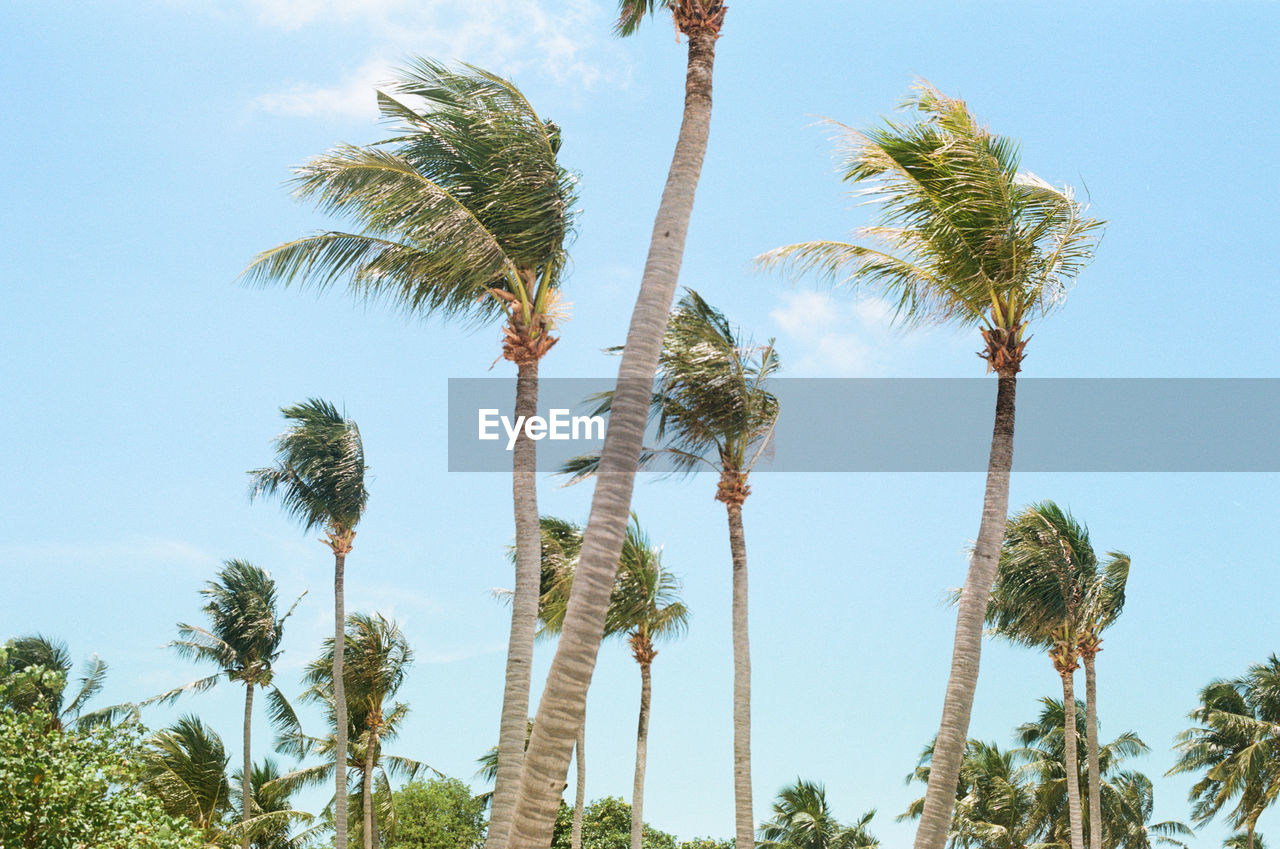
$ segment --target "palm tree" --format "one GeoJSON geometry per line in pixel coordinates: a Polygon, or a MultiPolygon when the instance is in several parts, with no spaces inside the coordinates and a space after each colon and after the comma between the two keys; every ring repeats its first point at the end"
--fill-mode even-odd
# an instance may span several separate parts
{"type": "MultiPolygon", "coordinates": [[[[436,314],[473,320],[504,316],[502,356],[518,366],[515,416],[536,416],[538,363],[557,340],[551,334],[559,316],[558,295],[573,218],[576,181],[557,161],[561,140],[559,127],[541,118],[513,83],[470,65],[461,73],[421,58],[402,70],[391,93],[378,92],[382,116],[399,124],[397,136],[369,147],[341,146],[298,169],[295,195],[354,222],[357,232],[327,231],[281,245],[258,255],[245,274],[258,283],[296,283],[322,289],[344,279],[352,293],[364,299],[384,299],[416,315],[436,314]],[[413,109],[408,99],[423,101],[426,109],[413,109]]],[[[537,614],[538,526],[535,443],[522,428],[513,450],[513,491],[518,557],[500,735],[500,761],[489,846],[503,846],[523,762],[521,737],[528,710],[530,669],[537,614]]]]}
{"type": "Polygon", "coordinates": [[[606,630],[610,633],[625,634],[633,656],[640,668],[641,690],[631,811],[631,849],[640,849],[643,836],[643,806],[651,691],[651,665],[658,652],[654,646],[655,641],[679,636],[688,629],[689,610],[679,597],[681,586],[679,579],[661,564],[661,550],[653,546],[634,518],[629,526],[606,630]]]}
{"type": "MultiPolygon", "coordinates": [[[[347,704],[343,687],[344,643],[343,639],[345,559],[352,549],[356,528],[367,506],[368,492],[365,486],[366,463],[358,426],[327,401],[312,399],[281,410],[290,425],[275,441],[276,465],[251,471],[252,484],[251,497],[278,496],[286,512],[299,521],[307,532],[319,528],[325,531],[324,543],[334,552],[334,611],[336,651],[332,655],[335,715],[334,764],[345,764],[347,757],[347,704]]],[[[336,794],[335,815],[336,849],[347,849],[347,804],[344,771],[335,768],[336,794]]]]}
{"type": "Polygon", "coordinates": [[[823,785],[798,778],[795,784],[782,788],[773,806],[774,818],[760,827],[760,846],[766,849],[874,849],[880,843],[868,830],[869,822],[875,814],[874,810],[867,812],[853,825],[844,825],[838,822],[831,813],[823,785]]]}
{"type": "MultiPolygon", "coordinates": [[[[296,835],[289,835],[294,822],[309,822],[314,819],[311,815],[292,809],[290,798],[293,792],[278,781],[282,776],[275,760],[267,758],[251,766],[249,808],[257,813],[252,819],[248,833],[254,849],[304,849],[316,829],[308,829],[296,835]]],[[[233,797],[233,810],[242,814],[245,808],[243,790],[240,795],[233,797]]],[[[241,770],[232,773],[232,781],[243,786],[241,770]]]]}
{"type": "MultiPolygon", "coordinates": [[[[750,492],[748,478],[755,464],[770,446],[779,410],[778,398],[768,389],[768,380],[781,366],[771,340],[766,346],[752,346],[732,324],[695,291],[690,289],[671,314],[660,360],[660,382],[651,399],[651,416],[656,420],[659,445],[644,452],[641,465],[666,459],[677,472],[687,473],[706,468],[719,474],[715,499],[726,505],[732,568],[732,638],[734,662],[734,776],[736,839],[746,847],[754,837],[750,742],[750,670],[747,555],[741,508],[750,492]]],[[[575,482],[597,471],[599,455],[574,458],[565,467],[575,482]]],[[[611,410],[613,392],[600,396],[596,415],[611,410]]]]}
{"type": "MultiPolygon", "coordinates": [[[[1084,620],[1090,589],[1098,583],[1098,564],[1085,526],[1050,500],[1025,508],[1008,522],[995,584],[991,592],[987,617],[995,632],[1017,644],[1046,649],[1062,682],[1064,711],[1063,725],[1073,736],[1077,727],[1074,671],[1078,668],[1079,646],[1085,634],[1084,620]]],[[[1076,744],[1064,746],[1071,849],[1083,849],[1083,823],[1076,744]]],[[[1100,846],[1101,837],[1091,845],[1100,846]]],[[[1100,819],[1092,825],[1100,829],[1100,819]]]]}
{"type": "MultiPolygon", "coordinates": [[[[625,534],[652,386],[658,363],[668,315],[675,294],[687,231],[709,132],[715,46],[726,14],[725,0],[619,0],[618,32],[626,36],[636,31],[645,17],[660,9],[670,10],[676,29],[689,40],[683,119],[652,232],[649,250],[618,373],[617,393],[603,449],[599,478],[594,492],[572,605],[546,680],[521,780],[510,849],[540,849],[550,843],[559,802],[556,790],[564,780],[581,721],[625,534]]],[[[490,842],[489,849],[506,849],[501,838],[490,842]]],[[[751,849],[741,841],[737,849],[751,849]]]]}
{"type": "Polygon", "coordinates": [[[1245,830],[1250,849],[1256,849],[1253,840],[1259,816],[1280,797],[1280,658],[1273,654],[1265,663],[1255,664],[1240,678],[1212,682],[1201,691],[1201,704],[1188,715],[1198,725],[1180,733],[1176,749],[1180,752],[1178,761],[1168,774],[1202,772],[1203,776],[1190,790],[1193,819],[1202,825],[1225,809],[1232,828],[1245,830]]]}
{"type": "MultiPolygon", "coordinates": [[[[245,703],[243,719],[243,765],[241,769],[240,799],[252,799],[251,721],[255,687],[266,689],[273,715],[292,712],[286,699],[273,683],[274,673],[273,664],[279,658],[284,626],[302,595],[282,618],[277,612],[277,584],[265,570],[242,560],[227,560],[215,581],[209,581],[200,592],[207,600],[203,610],[209,618],[209,628],[182,623],[178,625],[180,639],[170,643],[182,657],[218,667],[217,673],[157,697],[158,701],[171,701],[188,690],[198,692],[213,686],[221,677],[245,685],[245,703]]],[[[254,815],[252,804],[241,807],[241,823],[247,823],[254,815]]],[[[241,837],[241,849],[249,849],[250,837],[247,831],[241,837]]]]}
{"type": "Polygon", "coordinates": [[[898,319],[908,324],[946,324],[980,328],[987,368],[998,375],[995,415],[982,519],[959,605],[952,662],[925,806],[915,841],[915,849],[942,849],[947,836],[978,674],[983,623],[1005,531],[1013,443],[1016,379],[1024,357],[1030,321],[1060,305],[1069,282],[1091,261],[1102,223],[1086,217],[1068,188],[1057,188],[1021,170],[1018,147],[1011,139],[995,135],[977,121],[964,104],[922,82],[908,102],[918,116],[910,123],[888,122],[863,134],[849,130],[844,179],[868,187],[863,191],[880,202],[880,221],[860,234],[874,246],[828,241],[807,242],[777,249],[758,258],[763,267],[784,267],[796,273],[816,272],[834,282],[869,288],[885,295],[896,305],[898,319]]]}
{"type": "Polygon", "coordinates": [[[168,728],[154,734],[149,740],[142,760],[141,785],[144,791],[159,800],[166,813],[187,819],[201,831],[207,844],[217,844],[225,835],[225,820],[231,809],[231,790],[226,771],[230,759],[218,734],[193,715],[185,715],[168,728]]]}
{"type": "MultiPolygon", "coordinates": [[[[346,765],[359,776],[359,793],[356,806],[360,814],[360,835],[365,849],[376,846],[378,830],[375,794],[389,800],[389,775],[412,779],[431,768],[415,760],[385,753],[382,745],[397,738],[410,706],[393,700],[403,683],[414,654],[398,625],[379,614],[354,613],[348,618],[345,636],[344,690],[347,702],[348,736],[351,742],[346,765]],[[374,786],[380,783],[386,786],[385,793],[377,794],[374,786]]],[[[337,734],[324,738],[307,736],[296,722],[284,722],[277,748],[300,759],[314,753],[324,760],[321,764],[296,770],[280,779],[282,787],[291,790],[332,780],[336,761],[331,758],[337,734]]],[[[336,724],[333,669],[334,641],[327,638],[322,656],[309,665],[302,681],[306,687],[300,700],[323,706],[331,724],[336,724]]],[[[341,772],[342,798],[347,796],[346,769],[341,772]]]]}
{"type": "Polygon", "coordinates": [[[94,654],[87,660],[74,695],[67,699],[67,678],[73,665],[69,650],[65,642],[40,634],[34,634],[13,638],[4,644],[4,659],[0,664],[0,680],[33,667],[53,674],[41,680],[27,680],[7,694],[0,706],[26,712],[40,707],[50,714],[54,727],[60,729],[67,726],[81,730],[100,724],[138,720],[138,708],[132,704],[113,705],[84,713],[86,705],[103,687],[108,669],[107,663],[94,654]]]}

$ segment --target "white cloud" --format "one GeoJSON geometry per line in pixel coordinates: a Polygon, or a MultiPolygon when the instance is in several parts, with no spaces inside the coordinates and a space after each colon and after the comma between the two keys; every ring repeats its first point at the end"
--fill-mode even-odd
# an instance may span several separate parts
{"type": "Polygon", "coordinates": [[[626,77],[620,49],[609,37],[613,8],[600,0],[331,0],[244,0],[259,25],[290,31],[308,27],[341,27],[354,45],[363,45],[366,57],[357,70],[334,82],[291,81],[254,99],[255,107],[277,114],[305,117],[362,117],[375,114],[374,88],[392,76],[394,68],[407,55],[425,55],[449,62],[466,61],[508,76],[540,75],[559,85],[586,90],[605,79],[626,77]]]}

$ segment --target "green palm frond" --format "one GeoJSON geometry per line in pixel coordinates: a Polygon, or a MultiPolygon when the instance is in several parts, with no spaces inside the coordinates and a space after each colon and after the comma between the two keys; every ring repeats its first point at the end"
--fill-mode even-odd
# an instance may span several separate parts
{"type": "Polygon", "coordinates": [[[167,813],[185,818],[209,835],[216,832],[224,815],[230,811],[231,793],[227,773],[229,760],[220,737],[195,716],[185,715],[167,729],[157,732],[149,739],[143,759],[142,785],[146,792],[160,800],[167,813]]]}

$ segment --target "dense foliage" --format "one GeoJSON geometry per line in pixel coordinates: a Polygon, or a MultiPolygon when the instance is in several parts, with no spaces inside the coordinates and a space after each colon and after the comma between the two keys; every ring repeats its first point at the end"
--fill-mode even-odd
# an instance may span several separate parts
{"type": "Polygon", "coordinates": [[[426,781],[412,781],[393,794],[397,820],[393,838],[388,841],[386,849],[473,849],[482,845],[486,829],[486,819],[483,800],[473,796],[466,783],[454,778],[437,778],[426,781]]]}

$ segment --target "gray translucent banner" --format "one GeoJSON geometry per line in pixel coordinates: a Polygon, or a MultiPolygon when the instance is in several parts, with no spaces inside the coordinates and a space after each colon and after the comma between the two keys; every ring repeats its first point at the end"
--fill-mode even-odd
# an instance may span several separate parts
{"type": "MultiPolygon", "coordinates": [[[[1018,380],[1014,471],[1063,472],[1280,472],[1280,448],[1276,437],[1280,416],[1280,379],[1075,379],[1025,378],[1018,380]]],[[[769,383],[781,407],[771,449],[755,468],[759,472],[967,472],[986,470],[997,381],[991,377],[967,379],[836,379],[778,378],[769,383]]],[[[515,380],[514,378],[449,379],[449,472],[510,472],[515,380]]],[[[539,386],[539,415],[546,421],[532,423],[529,432],[538,435],[538,469],[552,472],[572,457],[600,450],[605,421],[585,421],[593,406],[587,396],[614,389],[614,379],[544,379],[539,386]]],[[[658,460],[649,471],[670,472],[670,465],[658,460]]],[[[659,447],[652,426],[645,445],[659,447]]]]}

